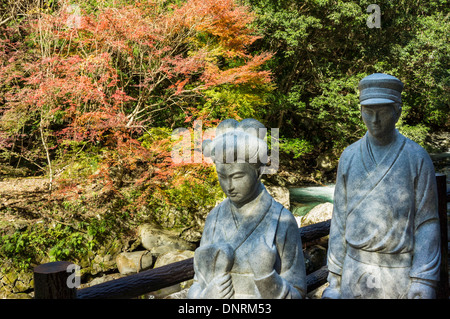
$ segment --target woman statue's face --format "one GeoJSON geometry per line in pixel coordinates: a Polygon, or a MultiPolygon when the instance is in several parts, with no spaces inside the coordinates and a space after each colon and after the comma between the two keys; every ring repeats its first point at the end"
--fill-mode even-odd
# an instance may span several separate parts
{"type": "Polygon", "coordinates": [[[249,163],[216,163],[216,170],[218,174],[219,182],[222,189],[228,198],[236,205],[241,206],[249,202],[258,196],[258,191],[260,188],[260,176],[257,169],[249,163]]]}

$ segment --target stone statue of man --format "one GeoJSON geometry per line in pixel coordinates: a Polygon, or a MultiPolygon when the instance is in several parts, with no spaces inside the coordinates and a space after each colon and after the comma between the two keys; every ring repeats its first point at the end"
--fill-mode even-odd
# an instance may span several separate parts
{"type": "Polygon", "coordinates": [[[303,298],[306,293],[306,274],[301,240],[297,224],[292,214],[269,195],[261,181],[261,168],[267,161],[267,144],[258,134],[259,130],[265,128],[261,123],[253,119],[246,119],[240,122],[233,120],[225,120],[217,127],[215,140],[204,143],[204,154],[209,154],[215,164],[220,185],[227,197],[210,212],[207,217],[199,248],[195,251],[194,260],[195,275],[193,284],[188,293],[188,298],[303,298]]]}
{"type": "Polygon", "coordinates": [[[436,182],[434,168],[429,156],[422,147],[400,134],[395,128],[401,113],[401,92],[404,84],[395,77],[387,74],[376,73],[363,78],[359,84],[361,110],[362,118],[368,130],[363,138],[346,148],[342,154],[339,163],[334,198],[334,207],[331,224],[328,253],[329,287],[323,292],[323,298],[435,298],[435,289],[439,280],[440,248],[436,182]]]}

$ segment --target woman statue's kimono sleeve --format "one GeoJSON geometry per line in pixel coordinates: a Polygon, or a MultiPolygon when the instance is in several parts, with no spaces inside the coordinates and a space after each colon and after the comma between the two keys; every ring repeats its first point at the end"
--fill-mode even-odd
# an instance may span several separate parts
{"type": "Polygon", "coordinates": [[[275,265],[275,269],[268,275],[262,278],[255,278],[255,283],[260,293],[262,298],[274,298],[297,299],[304,298],[306,294],[305,266],[301,239],[297,223],[291,213],[283,208],[278,227],[276,238],[277,251],[281,254],[275,265]]]}

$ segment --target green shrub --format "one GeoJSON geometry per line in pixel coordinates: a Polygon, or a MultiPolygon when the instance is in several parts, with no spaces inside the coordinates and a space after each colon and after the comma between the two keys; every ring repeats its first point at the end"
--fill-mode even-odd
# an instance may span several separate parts
{"type": "Polygon", "coordinates": [[[283,152],[292,155],[294,159],[296,159],[307,153],[311,152],[313,149],[313,147],[310,142],[307,141],[302,139],[296,138],[282,138],[281,137],[279,146],[280,152],[283,152]]]}

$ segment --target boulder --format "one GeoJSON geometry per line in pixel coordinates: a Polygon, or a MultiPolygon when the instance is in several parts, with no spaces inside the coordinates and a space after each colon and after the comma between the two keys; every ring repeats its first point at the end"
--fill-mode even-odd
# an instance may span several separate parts
{"type": "Polygon", "coordinates": [[[186,288],[182,290],[171,294],[163,298],[164,299],[186,299],[188,298],[188,294],[189,288],[186,288]]]}
{"type": "Polygon", "coordinates": [[[117,256],[116,261],[117,267],[121,275],[127,275],[140,272],[140,271],[148,269],[152,267],[153,263],[153,256],[150,252],[145,250],[146,251],[124,252],[117,256]]]}
{"type": "Polygon", "coordinates": [[[154,268],[156,268],[183,260],[194,257],[194,251],[188,250],[178,250],[176,251],[171,251],[160,255],[157,259],[155,263],[154,268]]]}
{"type": "Polygon", "coordinates": [[[155,228],[155,226],[148,224],[143,224],[138,227],[138,233],[142,246],[156,256],[174,250],[195,250],[195,245],[184,240],[176,233],[169,231],[155,228]]]}
{"type": "Polygon", "coordinates": [[[92,263],[91,267],[87,268],[86,271],[89,269],[90,275],[94,275],[116,269],[116,263],[114,259],[111,255],[107,254],[108,255],[97,254],[92,261],[92,263]]]}
{"type": "Polygon", "coordinates": [[[81,284],[80,289],[81,289],[97,285],[106,282],[124,277],[126,276],[119,273],[113,273],[111,274],[104,274],[100,277],[96,277],[90,281],[86,283],[81,284]]]}
{"type": "Polygon", "coordinates": [[[301,218],[301,225],[302,227],[331,219],[332,215],[333,208],[333,204],[328,202],[324,203],[323,203],[316,206],[310,211],[301,218]]]}
{"type": "Polygon", "coordinates": [[[290,210],[290,193],[288,188],[287,187],[275,186],[266,186],[266,188],[268,192],[275,200],[283,205],[286,209],[290,210]]]}
{"type": "Polygon", "coordinates": [[[27,299],[31,298],[28,292],[33,289],[34,282],[33,279],[33,272],[23,270],[19,271],[15,269],[9,269],[3,273],[0,268],[0,299],[27,299]]]}
{"type": "Polygon", "coordinates": [[[23,293],[31,289],[33,289],[33,275],[31,272],[27,272],[23,271],[18,274],[18,277],[15,283],[13,292],[18,293],[23,293]]]}

